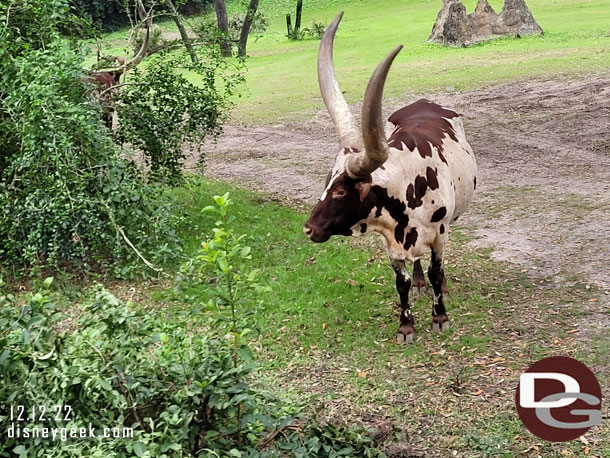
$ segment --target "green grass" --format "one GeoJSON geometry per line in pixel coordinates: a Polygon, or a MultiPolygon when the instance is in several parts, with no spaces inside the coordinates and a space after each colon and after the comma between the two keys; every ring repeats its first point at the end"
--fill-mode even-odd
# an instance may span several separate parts
{"type": "MultiPolygon", "coordinates": [[[[294,209],[279,204],[271,197],[242,190],[228,184],[197,179],[189,185],[173,190],[168,197],[176,214],[186,221],[180,232],[188,257],[195,256],[201,242],[210,234],[216,218],[201,209],[212,203],[212,196],[229,191],[234,202],[231,212],[236,218],[232,225],[236,234],[248,234],[245,243],[252,246],[252,267],[262,269],[262,280],[271,287],[262,308],[252,319],[252,344],[262,365],[257,383],[283,393],[323,419],[343,424],[357,422],[372,425],[376,419],[390,420],[396,432],[402,432],[404,440],[429,456],[451,456],[454,449],[463,457],[517,457],[536,444],[540,456],[555,458],[583,456],[583,443],[537,445],[542,442],[525,430],[516,414],[513,398],[519,376],[529,365],[543,357],[562,354],[576,357],[597,373],[601,386],[608,386],[608,335],[595,325],[585,326],[592,312],[588,300],[601,292],[587,289],[582,279],[564,274],[565,283],[529,279],[519,268],[492,260],[489,250],[472,248],[464,232],[454,228],[444,260],[451,296],[446,304],[452,326],[440,335],[429,331],[432,299],[429,294],[412,294],[417,336],[413,345],[399,346],[394,339],[399,320],[393,273],[377,236],[354,238],[334,238],[323,244],[312,244],[301,232],[309,208],[294,209]]],[[[209,282],[184,290],[171,279],[158,282],[105,282],[111,291],[146,308],[164,307],[170,317],[174,309],[205,303],[213,292],[209,282]]],[[[610,456],[610,443],[600,441],[610,433],[606,421],[588,436],[592,456],[610,456]]],[[[74,284],[67,279],[60,286],[76,301],[88,284],[74,284]]],[[[176,266],[167,265],[165,270],[175,274],[176,266]]]]}
{"type": "MultiPolygon", "coordinates": [[[[382,57],[398,44],[404,44],[405,48],[394,63],[386,87],[386,97],[400,98],[407,94],[469,90],[504,82],[540,77],[572,76],[607,70],[610,66],[610,0],[531,0],[527,2],[545,33],[544,37],[507,38],[463,49],[441,47],[426,42],[440,6],[440,1],[426,0],[391,0],[381,3],[374,0],[360,0],[347,2],[329,1],[305,2],[303,24],[307,26],[312,19],[328,23],[341,10],[346,11],[335,42],[335,63],[339,82],[348,102],[360,101],[370,76],[382,57]]],[[[295,2],[262,0],[259,8],[271,16],[269,31],[258,42],[250,42],[246,93],[238,103],[234,114],[237,120],[251,122],[273,122],[279,119],[297,119],[308,116],[323,107],[318,90],[316,75],[317,40],[290,41],[285,38],[284,12],[292,12],[291,8],[282,6],[295,2]]],[[[504,2],[500,0],[492,0],[491,4],[498,12],[504,2]]],[[[477,0],[466,0],[468,11],[473,10],[477,0]]]]}
{"type": "MultiPolygon", "coordinates": [[[[253,266],[263,270],[262,277],[272,289],[252,325],[260,331],[253,343],[265,368],[261,375],[268,385],[286,391],[330,419],[342,421],[377,411],[409,435],[409,442],[425,450],[441,450],[444,457],[453,449],[470,456],[514,456],[539,441],[524,430],[515,413],[513,399],[518,376],[527,366],[543,357],[559,354],[574,355],[598,372],[602,386],[607,382],[605,336],[592,330],[590,347],[567,333],[587,317],[586,301],[599,292],[586,290],[582,281],[570,277],[569,286],[531,280],[509,265],[491,260],[489,250],[473,249],[468,243],[467,235],[454,229],[445,259],[451,297],[447,304],[452,327],[440,335],[430,332],[431,298],[428,294],[412,295],[417,334],[415,344],[399,347],[394,340],[398,322],[393,273],[377,237],[335,238],[324,244],[310,243],[301,232],[308,209],[295,210],[279,204],[269,197],[234,188],[226,183],[200,181],[172,193],[178,214],[187,216],[188,224],[181,233],[191,257],[210,231],[215,218],[200,209],[212,203],[211,196],[229,191],[235,202],[231,212],[235,216],[234,231],[248,234],[247,244],[252,245],[253,266]]],[[[166,284],[149,291],[151,301],[171,307],[207,300],[211,292],[208,283],[184,292],[166,284]]],[[[539,451],[544,457],[581,456],[582,445],[546,444],[539,451]]],[[[591,450],[602,455],[610,452],[607,445],[594,443],[591,450]]],[[[608,434],[607,427],[597,434],[608,434]]]]}

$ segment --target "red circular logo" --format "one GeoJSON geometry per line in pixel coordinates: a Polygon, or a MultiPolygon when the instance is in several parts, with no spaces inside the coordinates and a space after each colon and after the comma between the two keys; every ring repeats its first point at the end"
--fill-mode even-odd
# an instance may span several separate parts
{"type": "Polygon", "coordinates": [[[516,395],[516,404],[519,417],[528,430],[542,439],[553,442],[562,442],[574,440],[602,421],[601,404],[601,388],[594,374],[581,362],[569,357],[549,357],[534,363],[525,373],[521,375],[516,395]]]}

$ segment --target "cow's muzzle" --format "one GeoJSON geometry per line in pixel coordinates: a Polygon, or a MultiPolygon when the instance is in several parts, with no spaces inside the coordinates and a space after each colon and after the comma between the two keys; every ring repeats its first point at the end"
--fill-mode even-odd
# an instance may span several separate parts
{"type": "Polygon", "coordinates": [[[318,228],[308,225],[310,224],[305,224],[303,231],[307,237],[314,242],[321,243],[327,241],[330,237],[331,234],[330,231],[323,231],[318,228]]]}

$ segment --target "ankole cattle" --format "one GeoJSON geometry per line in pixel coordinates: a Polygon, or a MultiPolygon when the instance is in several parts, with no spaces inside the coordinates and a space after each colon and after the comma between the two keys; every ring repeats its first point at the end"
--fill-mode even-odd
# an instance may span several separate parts
{"type": "Polygon", "coordinates": [[[401,313],[397,339],[399,343],[411,343],[414,336],[414,319],[410,309],[408,297],[412,283],[404,262],[414,262],[414,286],[423,286],[425,282],[419,260],[430,250],[431,258],[428,275],[433,291],[432,324],[434,329],[441,331],[448,321],[442,294],[446,289],[443,268],[443,250],[449,236],[449,225],[465,212],[476,187],[476,161],[471,148],[466,140],[460,115],[427,100],[420,100],[399,110],[388,118],[395,128],[390,137],[386,138],[381,107],[383,89],[390,66],[403,46],[396,47],[379,65],[369,81],[362,107],[362,127],[359,131],[338,85],[333,66],[333,45],[342,12],[331,23],[323,36],[318,55],[318,78],[322,97],[340,138],[335,163],[328,176],[324,191],[304,227],[305,234],[314,242],[325,242],[333,235],[358,236],[374,232],[381,234],[396,277],[396,286],[400,299],[401,313]]]}

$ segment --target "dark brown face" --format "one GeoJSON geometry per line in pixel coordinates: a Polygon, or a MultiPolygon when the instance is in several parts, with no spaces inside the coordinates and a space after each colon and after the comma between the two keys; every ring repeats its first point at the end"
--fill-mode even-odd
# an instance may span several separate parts
{"type": "Polygon", "coordinates": [[[374,193],[371,192],[370,176],[363,179],[352,179],[343,172],[331,184],[327,183],[326,190],[322,200],[317,203],[304,227],[304,232],[313,242],[325,242],[333,235],[352,235],[351,228],[359,222],[367,218],[375,202],[374,193]]]}

